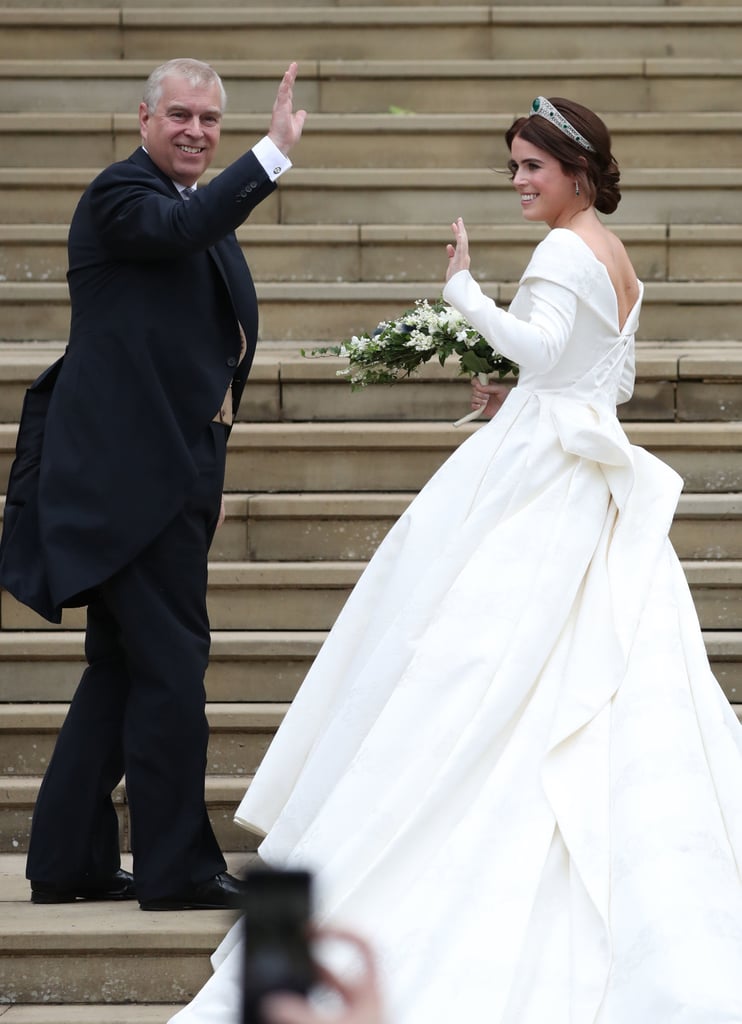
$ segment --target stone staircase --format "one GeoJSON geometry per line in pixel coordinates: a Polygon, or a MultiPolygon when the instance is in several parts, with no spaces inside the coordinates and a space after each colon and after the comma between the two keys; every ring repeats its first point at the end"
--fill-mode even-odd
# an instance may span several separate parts
{"type": "MultiPolygon", "coordinates": [[[[505,174],[504,129],[536,94],[574,96],[601,111],[612,130],[625,196],[614,221],[646,286],[635,396],[621,412],[628,435],[679,470],[686,484],[671,534],[688,575],[714,669],[729,701],[742,708],[742,247],[742,121],[738,99],[742,68],[742,4],[595,3],[588,6],[518,4],[299,2],[286,6],[224,0],[213,10],[194,0],[169,0],[151,8],[141,0],[49,0],[46,7],[15,0],[0,9],[0,489],[7,478],[24,388],[63,348],[69,314],[65,284],[67,223],[81,191],[100,167],[129,153],[137,143],[135,114],[144,79],[156,62],[184,52],[211,60],[223,75],[231,99],[219,156],[221,166],[263,134],[278,80],[290,58],[301,61],[298,100],[311,114],[291,173],[239,234],[259,287],[263,338],[229,448],[226,521],[212,551],[209,596],[214,638],[207,688],[212,729],[207,790],[214,827],[235,871],[254,858],[252,837],[232,825],[232,812],[325,635],[374,548],[420,486],[476,425],[454,430],[449,423],[468,408],[468,388],[450,369],[435,367],[396,387],[355,394],[335,375],[340,361],[303,359],[299,349],[348,336],[440,290],[450,220],[462,213],[470,227],[475,269],[489,293],[507,303],[542,228],[522,223],[505,174]]],[[[35,794],[81,668],[83,615],[73,610],[54,628],[3,593],[0,597],[0,1012],[3,1024],[161,1024],[209,977],[208,957],[231,920],[223,913],[142,914],[135,905],[32,907],[23,862],[35,794]]],[[[127,806],[124,786],[117,793],[123,848],[127,849],[127,806]]]]}

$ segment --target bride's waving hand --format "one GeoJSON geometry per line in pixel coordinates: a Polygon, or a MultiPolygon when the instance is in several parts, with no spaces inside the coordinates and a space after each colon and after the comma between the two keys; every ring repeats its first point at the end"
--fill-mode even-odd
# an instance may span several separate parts
{"type": "Polygon", "coordinates": [[[455,238],[455,244],[448,244],[447,251],[449,262],[446,274],[446,281],[462,270],[468,270],[470,266],[468,235],[462,218],[460,217],[451,225],[455,238]]]}

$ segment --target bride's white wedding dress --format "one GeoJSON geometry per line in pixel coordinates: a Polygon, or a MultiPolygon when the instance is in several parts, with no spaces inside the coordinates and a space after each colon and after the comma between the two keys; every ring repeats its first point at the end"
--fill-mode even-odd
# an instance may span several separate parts
{"type": "MultiPolygon", "coordinates": [[[[609,274],[581,238],[557,228],[537,248],[508,314],[486,299],[467,271],[452,277],[444,296],[521,367],[520,381],[494,419],[467,439],[430,481],[385,539],[350,597],[238,810],[237,821],[267,834],[259,852],[268,863],[316,869],[322,918],[349,925],[370,938],[380,958],[391,1024],[739,1024],[742,1020],[742,730],[710,671],[689,589],[667,535],[682,482],[669,467],[629,443],[615,415],[616,402],[630,397],[640,300],[621,329],[609,274]]],[[[179,1024],[235,1024],[239,1019],[239,936],[234,929],[214,955],[215,974],[191,1004],[172,1019],[179,1024]]]]}

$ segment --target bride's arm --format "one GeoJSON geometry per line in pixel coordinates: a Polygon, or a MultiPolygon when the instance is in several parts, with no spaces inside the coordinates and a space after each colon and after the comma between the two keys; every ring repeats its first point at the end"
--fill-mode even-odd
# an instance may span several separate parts
{"type": "Polygon", "coordinates": [[[453,306],[482,334],[495,350],[532,372],[540,373],[549,369],[558,361],[571,335],[576,315],[577,301],[575,294],[569,289],[552,281],[534,278],[522,287],[528,290],[529,320],[522,320],[499,308],[493,300],[485,295],[469,271],[470,260],[467,235],[463,220],[459,219],[451,225],[457,243],[447,245],[448,266],[443,297],[453,306]]]}
{"type": "Polygon", "coordinates": [[[576,314],[577,300],[573,292],[553,282],[536,279],[521,287],[527,288],[530,308],[529,319],[525,321],[498,307],[494,300],[485,295],[468,270],[461,270],[448,281],[443,292],[444,299],[457,309],[467,321],[481,333],[496,351],[534,373],[542,373],[553,367],[562,354],[571,336],[576,314]]]}

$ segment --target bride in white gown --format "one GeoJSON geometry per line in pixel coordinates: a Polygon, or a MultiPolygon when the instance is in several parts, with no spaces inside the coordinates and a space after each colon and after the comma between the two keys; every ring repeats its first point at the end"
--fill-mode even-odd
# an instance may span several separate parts
{"type": "MultiPolygon", "coordinates": [[[[642,288],[620,243],[595,214],[613,212],[619,200],[618,174],[603,121],[577,103],[541,99],[508,132],[513,180],[526,220],[545,221],[552,230],[534,252],[508,313],[486,298],[470,274],[465,225],[456,222],[444,297],[521,369],[519,381],[495,417],[462,444],[429,482],[382,543],[337,620],[237,812],[238,823],[265,835],[259,854],[271,865],[311,867],[317,874],[320,920],[354,927],[377,949],[390,1024],[681,1024],[739,1024],[742,1020],[742,730],[710,670],[689,589],[667,535],[682,483],[672,469],[628,441],[616,417],[616,403],[630,398],[642,288]]],[[[235,1024],[239,1021],[241,952],[234,929],[214,955],[215,974],[172,1024],[235,1024]]]]}

